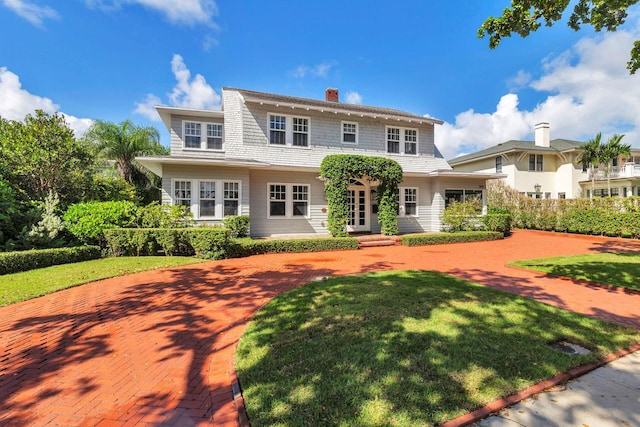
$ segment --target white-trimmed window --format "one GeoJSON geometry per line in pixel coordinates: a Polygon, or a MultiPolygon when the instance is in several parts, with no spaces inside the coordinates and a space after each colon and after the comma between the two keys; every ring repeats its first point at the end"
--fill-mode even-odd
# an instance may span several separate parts
{"type": "Polygon", "coordinates": [[[238,215],[239,207],[239,182],[223,182],[224,192],[224,211],[223,216],[229,216],[238,215]]]}
{"type": "Polygon", "coordinates": [[[223,128],[222,124],[216,124],[209,123],[207,126],[207,149],[216,150],[222,150],[223,142],[223,128]]]}
{"type": "Polygon", "coordinates": [[[358,144],[358,124],[354,122],[342,122],[342,143],[347,144],[358,144]]]}
{"type": "Polygon", "coordinates": [[[386,127],[386,133],[387,153],[397,154],[417,155],[418,151],[418,130],[410,128],[390,127],[386,127]]]}
{"type": "Polygon", "coordinates": [[[278,114],[269,114],[269,145],[276,145],[302,147],[309,147],[309,117],[290,116],[278,114]]]}
{"type": "Polygon", "coordinates": [[[183,121],[184,148],[188,149],[211,150],[223,150],[223,125],[219,123],[210,123],[191,121],[183,121]]]}
{"type": "Polygon", "coordinates": [[[196,219],[221,219],[226,216],[239,215],[240,211],[241,185],[239,181],[210,180],[184,180],[178,179],[172,181],[173,201],[174,205],[188,206],[196,219]]]}
{"type": "Polygon", "coordinates": [[[411,216],[415,217],[418,216],[418,188],[410,187],[401,187],[399,193],[399,198],[400,216],[411,216]]]}
{"type": "Polygon", "coordinates": [[[268,190],[269,197],[268,204],[268,216],[271,218],[308,218],[310,205],[310,186],[305,184],[268,183],[268,190]]]}
{"type": "Polygon", "coordinates": [[[184,122],[184,144],[185,148],[201,148],[201,124],[194,122],[184,122]]]}
{"type": "Polygon", "coordinates": [[[293,117],[293,138],[292,145],[295,146],[308,147],[308,119],[306,118],[293,117]]]}
{"type": "Polygon", "coordinates": [[[460,202],[468,201],[474,199],[480,200],[482,203],[483,195],[482,190],[460,189],[445,189],[445,208],[449,206],[449,204],[455,201],[460,202]]]}
{"type": "Polygon", "coordinates": [[[216,202],[215,198],[216,188],[216,181],[199,181],[199,217],[215,217],[215,212],[216,202]]]}
{"type": "Polygon", "coordinates": [[[174,181],[174,205],[185,206],[191,206],[192,200],[191,185],[191,181],[174,181]]]}

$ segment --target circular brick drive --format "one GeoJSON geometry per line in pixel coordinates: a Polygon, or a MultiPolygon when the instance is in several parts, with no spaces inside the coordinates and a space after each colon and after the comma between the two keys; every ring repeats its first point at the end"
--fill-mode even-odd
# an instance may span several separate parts
{"type": "Polygon", "coordinates": [[[439,271],[571,310],[640,329],[640,294],[586,285],[507,267],[506,263],[513,260],[607,251],[640,251],[638,242],[518,230],[510,237],[501,241],[417,247],[411,248],[399,246],[306,254],[276,254],[221,261],[143,273],[91,283],[32,300],[0,308],[0,426],[83,425],[197,425],[238,426],[238,400],[234,400],[234,350],[247,322],[259,308],[276,295],[321,277],[383,270],[418,269],[439,271]]]}

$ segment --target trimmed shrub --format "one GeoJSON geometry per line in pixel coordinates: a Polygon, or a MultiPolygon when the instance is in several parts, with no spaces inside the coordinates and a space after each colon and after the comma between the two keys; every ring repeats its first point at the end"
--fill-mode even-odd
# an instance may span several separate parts
{"type": "Polygon", "coordinates": [[[473,199],[468,201],[462,202],[454,201],[446,208],[441,216],[443,231],[448,231],[452,232],[461,231],[472,231],[479,228],[479,219],[482,209],[479,200],[473,199]]]}
{"type": "Polygon", "coordinates": [[[228,216],[223,219],[223,224],[230,232],[230,238],[243,238],[248,236],[250,224],[250,220],[249,216],[243,215],[239,216],[228,216]]]}
{"type": "Polygon", "coordinates": [[[484,230],[489,231],[502,232],[505,236],[510,232],[511,228],[512,219],[510,213],[489,213],[489,214],[482,216],[481,220],[484,230]]]}
{"type": "Polygon", "coordinates": [[[97,259],[101,257],[101,248],[98,246],[80,246],[76,247],[24,251],[16,252],[0,253],[0,275],[25,271],[57,265],[97,259]]]}
{"type": "Polygon", "coordinates": [[[189,242],[188,230],[182,229],[155,229],[153,231],[156,243],[164,252],[166,256],[180,255],[185,256],[193,255],[194,251],[189,242]]]}
{"type": "Polygon", "coordinates": [[[358,249],[358,242],[356,238],[348,237],[337,237],[333,238],[290,239],[266,240],[238,239],[231,240],[227,253],[229,257],[242,257],[254,255],[270,253],[301,252],[312,252],[334,250],[347,250],[358,249]]]}
{"type": "Polygon", "coordinates": [[[228,229],[221,227],[199,227],[188,230],[189,242],[197,257],[205,259],[221,259],[225,257],[227,248],[229,241],[229,237],[230,233],[228,229]]]}
{"type": "Polygon", "coordinates": [[[138,210],[137,206],[133,202],[127,201],[111,201],[107,202],[88,202],[71,205],[63,217],[67,229],[82,243],[98,244],[102,246],[106,246],[106,241],[104,235],[104,230],[119,227],[128,227],[133,225],[136,219],[138,210]]]}
{"type": "Polygon", "coordinates": [[[478,241],[499,240],[504,238],[504,234],[502,232],[490,231],[464,231],[466,232],[446,233],[440,233],[417,235],[407,235],[402,237],[402,243],[407,246],[432,245],[450,243],[457,243],[478,241]]]}
{"type": "Polygon", "coordinates": [[[151,204],[138,208],[138,213],[136,223],[139,228],[184,228],[194,224],[193,215],[187,206],[160,204],[157,202],[152,202],[151,204]]]}

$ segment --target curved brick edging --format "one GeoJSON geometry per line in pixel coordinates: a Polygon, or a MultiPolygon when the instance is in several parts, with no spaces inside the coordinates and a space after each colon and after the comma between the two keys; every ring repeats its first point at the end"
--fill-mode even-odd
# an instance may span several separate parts
{"type": "Polygon", "coordinates": [[[640,342],[625,349],[619,350],[611,354],[602,360],[574,368],[564,373],[558,374],[547,380],[545,380],[515,394],[488,404],[481,408],[441,424],[440,427],[461,427],[480,420],[496,412],[506,408],[542,392],[552,387],[562,384],[579,377],[622,357],[640,350],[640,342]]]}

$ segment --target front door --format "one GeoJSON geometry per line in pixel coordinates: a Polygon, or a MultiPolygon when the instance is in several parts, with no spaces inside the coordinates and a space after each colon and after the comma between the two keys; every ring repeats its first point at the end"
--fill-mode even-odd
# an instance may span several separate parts
{"type": "Polygon", "coordinates": [[[369,196],[368,187],[358,181],[348,187],[348,196],[349,216],[347,224],[347,232],[365,232],[370,231],[369,196]]]}

